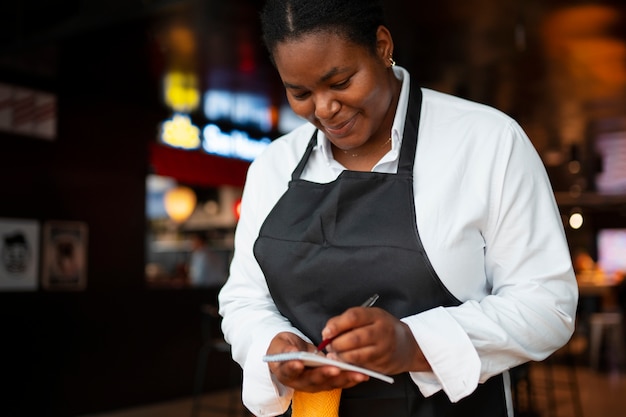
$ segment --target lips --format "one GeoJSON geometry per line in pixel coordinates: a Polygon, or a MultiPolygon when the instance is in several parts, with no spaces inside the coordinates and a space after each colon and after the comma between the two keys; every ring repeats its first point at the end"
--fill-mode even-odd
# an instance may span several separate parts
{"type": "Polygon", "coordinates": [[[348,135],[355,123],[357,117],[353,117],[341,123],[331,126],[323,125],[324,129],[326,133],[334,137],[342,137],[348,135]]]}

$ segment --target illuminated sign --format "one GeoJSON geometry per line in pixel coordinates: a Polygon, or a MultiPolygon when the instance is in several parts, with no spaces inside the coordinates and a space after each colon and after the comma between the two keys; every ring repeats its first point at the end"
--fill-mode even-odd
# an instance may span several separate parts
{"type": "Polygon", "coordinates": [[[269,138],[255,139],[250,138],[247,133],[235,130],[228,134],[221,131],[219,127],[213,124],[209,124],[203,130],[203,137],[202,148],[208,153],[226,157],[232,157],[251,161],[255,159],[267,146],[271,142],[269,138]]]}
{"type": "Polygon", "coordinates": [[[180,148],[188,150],[198,149],[200,146],[207,153],[225,157],[242,159],[252,162],[267,146],[272,141],[268,138],[255,139],[249,137],[248,133],[238,130],[234,130],[229,133],[222,132],[220,128],[214,124],[209,124],[205,126],[202,132],[204,137],[200,139],[200,129],[192,124],[188,116],[184,115],[175,115],[173,118],[162,123],[161,136],[161,142],[172,147],[180,148]]]}
{"type": "Polygon", "coordinates": [[[210,90],[205,93],[204,102],[204,114],[208,120],[217,121],[226,120],[236,125],[252,127],[264,132],[271,132],[273,123],[272,110],[269,99],[263,95],[250,93],[235,93],[223,90],[210,90]]]}
{"type": "MultiPolygon", "coordinates": [[[[160,141],[167,145],[188,150],[201,149],[207,153],[225,157],[252,161],[262,152],[271,141],[266,137],[259,139],[250,137],[244,130],[233,130],[228,133],[222,132],[216,124],[210,123],[201,130],[193,124],[189,115],[198,105],[199,100],[198,81],[194,74],[178,72],[169,72],[164,79],[165,103],[177,113],[171,118],[161,124],[160,141]]],[[[235,93],[224,90],[208,90],[204,97],[204,115],[209,121],[216,122],[224,121],[239,128],[271,133],[279,114],[264,95],[244,92],[235,93]]]]}
{"type": "Polygon", "coordinates": [[[200,129],[191,123],[191,119],[185,115],[178,114],[162,123],[161,136],[161,141],[169,146],[185,149],[197,149],[200,145],[200,129]]]}
{"type": "Polygon", "coordinates": [[[177,112],[188,113],[198,108],[200,101],[200,92],[198,87],[198,83],[196,75],[191,73],[171,72],[164,77],[164,99],[166,104],[172,109],[177,112]]]}

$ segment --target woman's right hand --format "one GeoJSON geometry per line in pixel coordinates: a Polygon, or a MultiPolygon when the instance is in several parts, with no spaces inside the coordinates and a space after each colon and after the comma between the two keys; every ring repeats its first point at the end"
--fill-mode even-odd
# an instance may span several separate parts
{"type": "MultiPolygon", "coordinates": [[[[340,388],[348,388],[368,380],[368,376],[356,372],[344,371],[334,366],[306,367],[302,361],[298,360],[291,360],[293,361],[273,362],[268,363],[270,371],[276,378],[279,382],[296,390],[307,392],[315,392],[340,388]]],[[[291,352],[302,351],[315,352],[316,346],[306,342],[296,335],[288,332],[283,332],[278,334],[273,338],[267,351],[268,355],[291,352]]]]}

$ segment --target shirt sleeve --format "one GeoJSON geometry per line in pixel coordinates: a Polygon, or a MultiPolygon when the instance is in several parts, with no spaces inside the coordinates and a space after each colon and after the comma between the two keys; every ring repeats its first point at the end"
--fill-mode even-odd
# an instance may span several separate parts
{"type": "Polygon", "coordinates": [[[241,213],[235,236],[235,251],[230,268],[229,278],[222,288],[219,295],[220,314],[223,318],[222,328],[226,341],[231,345],[233,359],[243,368],[243,384],[242,399],[247,408],[257,416],[271,416],[283,414],[291,403],[292,390],[273,380],[267,364],[261,360],[273,338],[279,332],[292,332],[307,340],[287,319],[280,314],[272,300],[263,274],[253,254],[253,246],[262,223],[276,201],[284,191],[278,181],[268,181],[266,171],[253,162],[249,169],[246,185],[242,196],[241,213]]]}
{"type": "Polygon", "coordinates": [[[480,231],[484,240],[484,277],[458,276],[451,278],[456,280],[484,279],[488,290],[482,299],[466,299],[457,307],[437,308],[405,319],[434,372],[411,373],[412,378],[423,394],[427,396],[443,390],[453,403],[472,393],[479,383],[529,360],[543,360],[567,342],[573,333],[578,295],[576,282],[560,216],[545,169],[532,144],[517,123],[511,122],[503,131],[494,151],[490,176],[487,197],[489,208],[480,231]]]}

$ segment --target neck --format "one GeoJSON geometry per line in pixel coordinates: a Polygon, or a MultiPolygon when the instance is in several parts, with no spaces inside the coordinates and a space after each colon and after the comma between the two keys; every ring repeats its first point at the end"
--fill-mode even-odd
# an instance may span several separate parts
{"type": "Polygon", "coordinates": [[[372,143],[372,147],[362,150],[361,149],[357,152],[350,150],[342,150],[331,143],[331,147],[334,159],[350,170],[357,171],[371,171],[372,169],[381,158],[390,151],[392,146],[391,141],[392,141],[390,136],[381,143],[372,143]]]}

